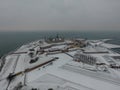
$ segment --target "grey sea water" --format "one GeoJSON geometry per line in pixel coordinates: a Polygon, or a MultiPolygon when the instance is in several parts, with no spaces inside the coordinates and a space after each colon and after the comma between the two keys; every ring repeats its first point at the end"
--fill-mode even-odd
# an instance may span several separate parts
{"type": "Polygon", "coordinates": [[[55,36],[53,35],[59,34],[64,37],[67,38],[80,38],[95,39],[106,39],[104,38],[110,39],[114,39],[108,43],[111,43],[120,44],[120,31],[68,31],[70,32],[66,31],[58,32],[53,31],[41,32],[35,31],[37,32],[0,32],[0,57],[5,54],[13,50],[14,50],[22,45],[30,42],[36,40],[50,36],[55,36]]]}

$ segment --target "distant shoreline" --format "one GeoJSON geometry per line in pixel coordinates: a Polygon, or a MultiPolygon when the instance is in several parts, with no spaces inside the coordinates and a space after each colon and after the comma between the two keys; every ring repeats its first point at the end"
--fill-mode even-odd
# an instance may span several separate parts
{"type": "Polygon", "coordinates": [[[110,41],[110,43],[120,44],[120,37],[119,33],[120,31],[115,31],[117,32],[111,31],[107,31],[109,32],[105,31],[105,32],[101,31],[97,32],[96,30],[96,32],[86,31],[62,31],[50,32],[52,31],[46,32],[41,32],[37,31],[25,32],[20,31],[18,32],[0,32],[0,57],[3,56],[8,53],[23,45],[24,44],[34,41],[39,39],[44,38],[47,36],[52,36],[56,34],[57,33],[61,35],[66,38],[80,38],[95,39],[103,39],[107,38],[112,39],[114,40],[110,41]]]}

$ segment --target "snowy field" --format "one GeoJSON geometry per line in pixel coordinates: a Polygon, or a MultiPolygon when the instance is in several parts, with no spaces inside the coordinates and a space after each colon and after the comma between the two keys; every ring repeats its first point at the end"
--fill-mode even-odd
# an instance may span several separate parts
{"type": "Polygon", "coordinates": [[[120,56],[120,54],[112,52],[109,48],[116,48],[120,47],[120,46],[103,43],[97,46],[89,46],[81,49],[80,47],[74,47],[69,49],[69,51],[55,53],[57,52],[52,51],[54,49],[64,49],[68,45],[64,43],[66,42],[56,44],[54,43],[52,47],[45,49],[44,53],[40,54],[36,54],[36,51],[40,48],[39,46],[43,45],[45,48],[52,45],[53,44],[48,44],[44,42],[40,45],[38,41],[37,42],[33,42],[28,45],[24,45],[15,52],[28,52],[26,53],[18,54],[11,54],[5,57],[5,63],[0,74],[0,90],[11,90],[31,90],[32,88],[38,90],[47,90],[52,88],[54,90],[120,90],[120,71],[112,68],[110,68],[110,62],[114,61],[114,64],[118,63],[114,60],[114,58],[111,59],[112,56],[120,56]],[[95,52],[93,53],[85,54],[96,58],[98,64],[99,63],[103,63],[105,66],[107,71],[103,71],[102,68],[104,67],[100,66],[96,70],[96,62],[95,65],[83,64],[82,62],[78,62],[74,60],[74,55],[79,51],[83,53],[82,50],[88,52],[95,52]],[[28,53],[29,52],[30,52],[30,49],[34,49],[34,54],[32,58],[28,53]],[[38,57],[38,60],[37,60],[32,63],[29,62],[34,59],[36,57],[38,57]],[[49,51],[46,50],[51,50],[52,54],[45,54],[49,51]],[[108,51],[108,53],[95,53],[99,51],[102,52],[108,51]],[[54,60],[53,60],[56,56],[58,58],[54,60]],[[10,79],[12,74],[13,75],[12,79],[10,79]],[[20,88],[22,89],[17,89],[20,88]]]}

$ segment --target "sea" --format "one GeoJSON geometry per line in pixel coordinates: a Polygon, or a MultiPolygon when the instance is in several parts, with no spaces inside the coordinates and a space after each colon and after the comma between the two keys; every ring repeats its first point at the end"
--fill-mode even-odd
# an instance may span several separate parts
{"type": "Polygon", "coordinates": [[[17,32],[13,31],[5,32],[0,32],[0,57],[1,57],[6,54],[16,49],[17,48],[18,48],[24,44],[26,44],[33,41],[38,40],[42,38],[51,37],[56,36],[54,35],[58,34],[63,37],[66,38],[78,38],[93,39],[113,39],[107,43],[111,43],[120,45],[120,31],[113,31],[115,30],[111,31],[76,31],[72,30],[74,31],[28,31],[30,32],[26,31],[18,31],[20,32],[16,31],[17,32]]]}

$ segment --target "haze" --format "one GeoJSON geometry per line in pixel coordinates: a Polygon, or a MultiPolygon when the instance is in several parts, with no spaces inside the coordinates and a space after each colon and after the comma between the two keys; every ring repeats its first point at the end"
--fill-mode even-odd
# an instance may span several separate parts
{"type": "Polygon", "coordinates": [[[102,30],[120,30],[120,0],[0,0],[0,31],[32,31],[37,30],[35,31],[60,30],[97,30],[95,31],[102,30]]]}

